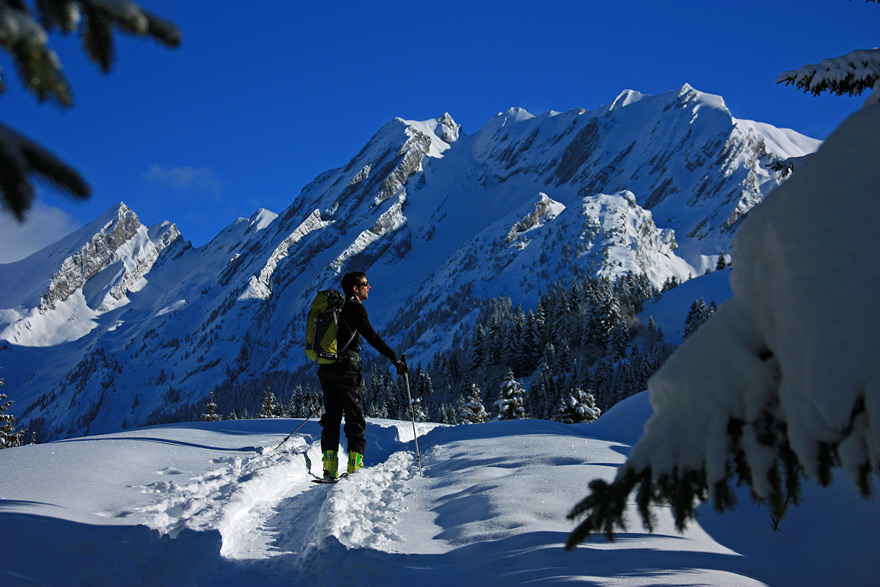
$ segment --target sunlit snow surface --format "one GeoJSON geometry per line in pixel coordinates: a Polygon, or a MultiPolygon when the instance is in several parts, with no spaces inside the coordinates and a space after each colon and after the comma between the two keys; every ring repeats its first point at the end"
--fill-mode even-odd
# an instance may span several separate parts
{"type": "Polygon", "coordinates": [[[419,423],[419,443],[425,477],[419,476],[410,422],[368,421],[366,468],[335,485],[311,484],[305,460],[307,456],[315,473],[320,467],[320,426],[311,420],[279,450],[274,448],[301,421],[280,419],[183,424],[0,450],[0,525],[8,538],[0,549],[0,582],[4,585],[261,585],[504,584],[576,582],[601,585],[789,585],[869,584],[875,579],[873,556],[879,544],[871,523],[880,513],[876,504],[859,499],[846,482],[825,491],[808,488],[804,506],[790,513],[779,532],[772,532],[768,513],[747,505],[721,517],[708,510],[682,536],[674,530],[669,515],[660,511],[656,534],[646,534],[636,519],[612,544],[599,537],[568,553],[561,546],[573,525],[564,515],[585,493],[588,480],[612,477],[651,414],[645,393],[617,405],[594,424],[572,425],[530,420],[447,427],[419,423]]]}

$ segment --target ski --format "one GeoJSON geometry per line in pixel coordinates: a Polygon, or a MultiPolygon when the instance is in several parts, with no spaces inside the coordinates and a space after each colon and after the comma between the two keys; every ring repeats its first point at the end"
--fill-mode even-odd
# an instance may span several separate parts
{"type": "Polygon", "coordinates": [[[342,473],[338,478],[334,479],[330,479],[318,478],[310,480],[315,483],[326,484],[334,484],[338,482],[338,481],[347,477],[349,473],[342,473]]]}

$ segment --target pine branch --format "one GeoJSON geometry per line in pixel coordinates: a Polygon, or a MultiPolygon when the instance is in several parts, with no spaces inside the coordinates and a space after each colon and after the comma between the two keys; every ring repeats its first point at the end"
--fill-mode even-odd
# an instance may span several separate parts
{"type": "Polygon", "coordinates": [[[87,4],[83,9],[85,22],[81,35],[84,50],[91,60],[99,66],[105,74],[110,71],[114,57],[114,49],[111,25],[111,21],[103,11],[95,9],[87,4]]]}
{"type": "Polygon", "coordinates": [[[818,64],[805,65],[798,69],[785,72],[776,79],[777,84],[793,85],[807,93],[818,95],[826,91],[836,95],[860,95],[866,90],[876,90],[880,79],[880,49],[857,50],[842,56],[824,60],[818,64]]]}
{"type": "Polygon", "coordinates": [[[171,22],[155,15],[145,10],[141,10],[148,20],[147,34],[168,47],[175,48],[179,46],[181,42],[181,31],[171,22]]]}
{"type": "Polygon", "coordinates": [[[36,5],[41,24],[47,31],[51,30],[57,25],[65,33],[69,33],[75,31],[79,24],[80,20],[80,12],[77,4],[72,0],[36,0],[36,5]]]}
{"type": "Polygon", "coordinates": [[[4,125],[0,123],[0,189],[3,195],[3,203],[19,220],[23,220],[25,212],[29,207],[34,195],[34,190],[28,179],[31,174],[48,181],[61,191],[78,198],[87,198],[91,189],[76,171],[45,149],[4,125]]]}
{"type": "Polygon", "coordinates": [[[61,66],[57,56],[47,45],[47,36],[45,31],[32,17],[28,8],[21,1],[0,0],[0,45],[12,56],[25,87],[34,93],[41,102],[51,98],[64,106],[71,106],[72,97],[69,85],[63,75],[61,66]]]}
{"type": "Polygon", "coordinates": [[[128,0],[77,0],[83,9],[95,13],[99,13],[110,23],[115,25],[123,32],[140,36],[149,36],[169,47],[176,47],[180,45],[181,39],[181,34],[178,28],[172,23],[145,10],[135,3],[128,0]]]}
{"type": "MultiPolygon", "coordinates": [[[[178,47],[182,35],[175,25],[141,9],[139,5],[129,0],[34,0],[34,10],[23,0],[0,0],[0,46],[11,55],[25,87],[40,101],[52,100],[65,107],[73,105],[72,91],[63,73],[60,61],[48,44],[48,31],[57,27],[65,34],[80,29],[84,51],[106,74],[114,62],[113,26],[126,33],[152,37],[168,47],[178,47]]],[[[48,181],[61,190],[75,197],[83,198],[89,196],[89,188],[76,171],[39,146],[4,126],[0,125],[0,188],[5,206],[21,221],[34,196],[34,190],[29,181],[31,175],[48,181]]],[[[6,90],[0,76],[0,93],[6,90]]]]}

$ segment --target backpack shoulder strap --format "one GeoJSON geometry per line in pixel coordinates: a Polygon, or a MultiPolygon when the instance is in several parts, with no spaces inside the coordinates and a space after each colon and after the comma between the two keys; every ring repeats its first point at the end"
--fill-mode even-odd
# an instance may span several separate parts
{"type": "Polygon", "coordinates": [[[339,350],[337,354],[341,355],[350,345],[353,341],[357,334],[357,330],[351,328],[342,311],[347,303],[357,303],[354,297],[352,296],[347,298],[340,309],[339,313],[339,317],[351,333],[351,335],[348,340],[343,347],[339,350]]]}

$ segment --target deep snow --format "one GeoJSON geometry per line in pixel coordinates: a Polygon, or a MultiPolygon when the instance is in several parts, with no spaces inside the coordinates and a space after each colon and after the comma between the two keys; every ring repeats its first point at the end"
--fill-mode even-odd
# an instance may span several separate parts
{"type": "Polygon", "coordinates": [[[564,517],[594,477],[612,478],[652,412],[644,392],[620,403],[593,424],[573,425],[527,420],[456,426],[418,424],[424,477],[418,476],[410,422],[369,420],[367,468],[333,486],[309,483],[306,456],[316,473],[320,466],[319,425],[311,420],[279,450],[274,448],[300,421],[280,419],[180,424],[15,448],[0,452],[0,524],[6,538],[0,550],[0,583],[7,585],[157,585],[502,584],[577,582],[601,585],[870,585],[876,579],[874,556],[880,543],[872,525],[880,513],[877,503],[859,499],[848,480],[823,491],[808,486],[803,506],[789,513],[775,533],[767,512],[753,507],[744,496],[738,509],[721,517],[704,507],[699,523],[678,535],[667,512],[660,512],[656,534],[645,534],[636,518],[614,543],[598,537],[568,553],[561,546],[574,524],[564,517]]]}

